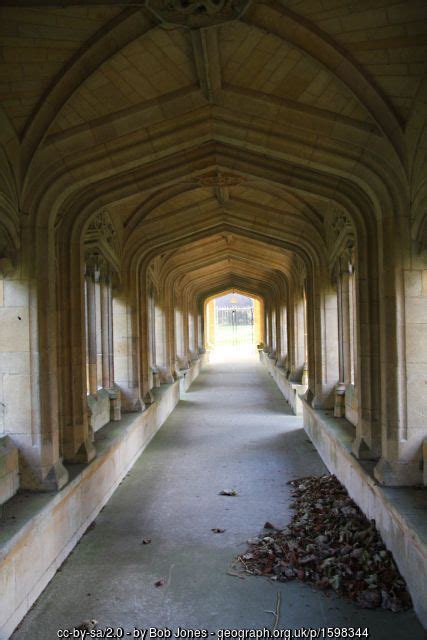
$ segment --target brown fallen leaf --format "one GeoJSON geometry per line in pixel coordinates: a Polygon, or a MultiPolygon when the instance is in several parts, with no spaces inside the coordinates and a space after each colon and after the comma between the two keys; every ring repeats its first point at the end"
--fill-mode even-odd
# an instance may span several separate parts
{"type": "Polygon", "coordinates": [[[390,552],[386,548],[373,520],[369,521],[353,501],[335,476],[326,475],[319,477],[307,477],[290,481],[293,502],[291,506],[295,511],[290,523],[280,531],[268,521],[263,527],[270,530],[248,540],[249,550],[238,556],[235,562],[240,562],[247,574],[267,576],[271,580],[284,581],[298,579],[322,589],[326,596],[333,592],[364,608],[375,608],[380,606],[391,611],[403,611],[411,608],[411,597],[390,552]]]}
{"type": "Polygon", "coordinates": [[[225,531],[225,529],[219,528],[213,528],[210,530],[214,533],[221,534],[219,533],[224,533],[225,531]]]}
{"type": "Polygon", "coordinates": [[[163,579],[161,579],[157,581],[154,584],[154,586],[158,588],[164,586],[165,584],[165,580],[163,579]]]}
{"type": "Polygon", "coordinates": [[[86,535],[96,527],[96,521],[92,521],[94,522],[91,522],[85,531],[83,535],[86,535]]]}

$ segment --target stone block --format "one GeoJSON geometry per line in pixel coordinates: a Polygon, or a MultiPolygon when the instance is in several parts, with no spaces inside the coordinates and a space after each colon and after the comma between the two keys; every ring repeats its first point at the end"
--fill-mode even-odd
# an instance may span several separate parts
{"type": "Polygon", "coordinates": [[[3,329],[0,333],[0,352],[17,352],[28,351],[29,347],[29,332],[28,311],[21,308],[14,308],[0,307],[0,325],[3,329]]]}
{"type": "Polygon", "coordinates": [[[404,271],[405,285],[405,292],[407,296],[418,296],[422,294],[422,271],[404,271]]]}
{"type": "Polygon", "coordinates": [[[28,283],[22,282],[15,280],[4,280],[4,306],[9,307],[23,307],[25,308],[28,304],[28,283]]]}
{"type": "Polygon", "coordinates": [[[87,401],[90,414],[90,425],[94,433],[101,428],[109,422],[110,422],[110,397],[108,391],[104,389],[100,389],[96,396],[90,395],[88,396],[87,401]]]}
{"type": "Polygon", "coordinates": [[[408,324],[406,330],[407,363],[423,363],[427,362],[427,342],[425,339],[425,334],[426,332],[425,325],[421,324],[408,324]]]}
{"type": "Polygon", "coordinates": [[[31,406],[30,375],[15,375],[3,374],[3,400],[5,407],[5,421],[6,429],[14,433],[30,433],[31,429],[31,406]]]}
{"type": "Polygon", "coordinates": [[[427,486],[427,438],[425,438],[423,444],[423,483],[426,488],[427,486]]]}
{"type": "Polygon", "coordinates": [[[29,351],[23,351],[21,352],[14,352],[0,353],[0,374],[23,374],[27,373],[30,369],[30,356],[29,351]]]}
{"type": "Polygon", "coordinates": [[[18,450],[9,436],[0,437],[0,506],[15,495],[19,487],[19,471],[18,450]]]}

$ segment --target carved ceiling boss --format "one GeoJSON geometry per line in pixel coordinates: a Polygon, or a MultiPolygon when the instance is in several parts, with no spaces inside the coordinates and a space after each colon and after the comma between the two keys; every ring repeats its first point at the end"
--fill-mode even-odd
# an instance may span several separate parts
{"type": "Polygon", "coordinates": [[[204,28],[221,24],[239,18],[247,8],[251,0],[146,0],[146,6],[158,19],[166,25],[187,27],[191,29],[204,28]]]}

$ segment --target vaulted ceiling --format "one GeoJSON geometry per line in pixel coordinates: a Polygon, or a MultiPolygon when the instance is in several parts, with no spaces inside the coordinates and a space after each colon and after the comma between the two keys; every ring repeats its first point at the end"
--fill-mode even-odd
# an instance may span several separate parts
{"type": "MultiPolygon", "coordinates": [[[[275,282],[276,272],[290,273],[298,260],[321,263],[328,251],[326,226],[333,212],[344,210],[356,220],[359,214],[381,217],[381,208],[416,205],[422,210],[426,194],[427,8],[425,1],[366,0],[252,0],[235,20],[227,20],[229,3],[223,1],[224,21],[208,15],[209,28],[196,28],[181,11],[182,25],[162,20],[162,0],[129,3],[64,1],[6,0],[0,10],[1,37],[0,96],[2,111],[2,197],[15,204],[20,216],[37,215],[38,210],[48,210],[52,222],[90,216],[101,209],[108,211],[120,230],[127,267],[146,256],[166,255],[166,266],[198,295],[221,286],[240,286],[257,291],[275,282]]],[[[195,5],[215,6],[201,0],[195,5]]]]}

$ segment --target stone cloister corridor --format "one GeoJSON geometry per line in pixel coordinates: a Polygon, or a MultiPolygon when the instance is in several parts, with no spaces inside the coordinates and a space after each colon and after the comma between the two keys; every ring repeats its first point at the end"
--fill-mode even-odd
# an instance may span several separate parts
{"type": "MultiPolygon", "coordinates": [[[[151,603],[153,619],[178,616],[167,597],[190,594],[180,608],[190,614],[190,596],[199,597],[197,624],[215,611],[199,595],[184,566],[185,554],[173,561],[175,547],[197,533],[197,554],[209,541],[213,552],[199,562],[211,562],[221,586],[218,593],[231,624],[243,624],[235,609],[264,622],[274,591],[268,581],[225,577],[218,568],[246,538],[257,534],[263,518],[287,521],[290,488],[278,479],[328,469],[328,484],[336,477],[385,542],[377,573],[355,576],[355,585],[377,609],[359,614],[340,601],[336,610],[321,609],[326,601],[301,584],[283,585],[296,598],[284,605],[290,624],[366,616],[380,638],[390,628],[396,638],[412,625],[414,637],[427,622],[427,159],[427,4],[423,0],[0,0],[0,640],[16,636],[32,638],[90,602],[78,602],[92,566],[116,567],[120,586],[104,581],[101,597],[106,619],[117,620],[134,606],[139,621],[146,605],[126,597],[126,576],[151,603]],[[221,363],[215,341],[215,314],[221,314],[222,356],[234,342],[238,316],[256,360],[239,365],[221,363]],[[397,603],[384,592],[390,552],[405,583],[395,578],[394,590],[406,583],[414,609],[393,615],[387,610],[397,603]],[[216,473],[237,473],[245,467],[244,490],[229,506],[217,496],[216,473]],[[132,561],[132,522],[153,529],[152,547],[135,550],[150,578],[138,574],[132,561]],[[151,591],[151,574],[175,563],[170,586],[151,591]],[[257,420],[258,461],[250,467],[251,438],[245,443],[244,424],[257,420]],[[209,510],[227,521],[223,537],[204,530],[209,510]],[[206,512],[185,480],[205,482],[206,512]],[[175,513],[177,538],[159,538],[163,522],[170,524],[175,513]],[[157,486],[165,493],[164,512],[152,510],[157,486]],[[246,301],[245,308],[214,306],[226,298],[246,301]],[[242,464],[227,462],[239,437],[242,464]],[[283,446],[268,448],[283,429],[283,446]],[[211,436],[218,417],[219,438],[211,436]],[[246,400],[253,408],[253,418],[245,411],[246,400]],[[157,478],[153,464],[165,471],[157,478]]],[[[327,588],[340,591],[340,574],[328,565],[327,588]]],[[[372,569],[367,549],[357,542],[356,554],[372,569]]]]}
{"type": "Polygon", "coordinates": [[[395,615],[390,612],[363,610],[336,598],[328,598],[306,585],[294,582],[282,584],[248,576],[243,580],[227,575],[232,559],[245,549],[246,539],[258,533],[266,521],[278,518],[277,525],[284,526],[290,518],[288,480],[305,475],[325,473],[325,467],[302,427],[302,419],[293,414],[264,368],[254,358],[237,361],[230,360],[207,365],[142,455],[96,520],[96,527],[85,536],[14,635],[13,639],[49,640],[55,638],[58,628],[68,629],[83,619],[97,618],[100,627],[147,628],[238,629],[271,627],[271,613],[278,588],[282,593],[281,615],[284,628],[368,626],[374,639],[421,640],[425,635],[412,610],[395,615]],[[236,488],[238,497],[229,498],[218,495],[223,488],[236,488]],[[153,585],[162,577],[168,584],[160,590],[153,585]],[[226,529],[220,536],[211,532],[214,526],[226,529]],[[141,545],[141,539],[151,539],[151,545],[141,545]]]}

